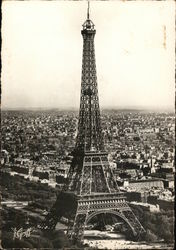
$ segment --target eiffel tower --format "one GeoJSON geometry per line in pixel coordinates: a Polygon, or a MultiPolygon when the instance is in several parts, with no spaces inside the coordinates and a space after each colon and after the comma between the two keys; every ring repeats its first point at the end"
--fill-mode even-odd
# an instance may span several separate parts
{"type": "Polygon", "coordinates": [[[94,40],[95,34],[96,32],[94,23],[89,19],[89,1],[88,4],[87,19],[84,23],[81,33],[83,37],[83,50],[82,69],[81,92],[79,117],[78,130],[75,148],[73,154],[73,158],[68,175],[68,180],[62,191],[58,196],[56,202],[48,215],[44,224],[44,228],[54,229],[61,217],[69,218],[68,235],[72,240],[82,241],[83,240],[85,227],[92,218],[100,214],[111,214],[123,220],[136,239],[139,235],[145,231],[127,203],[123,192],[120,192],[114,176],[109,164],[108,158],[108,154],[105,150],[104,145],[101,125],[100,112],[98,94],[96,70],[94,40]]]}

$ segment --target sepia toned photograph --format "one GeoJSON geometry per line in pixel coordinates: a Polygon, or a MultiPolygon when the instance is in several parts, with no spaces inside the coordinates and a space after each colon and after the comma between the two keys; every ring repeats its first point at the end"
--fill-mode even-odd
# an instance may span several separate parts
{"type": "Polygon", "coordinates": [[[175,0],[152,1],[134,0],[67,0],[46,1],[32,0],[17,1],[3,0],[2,5],[2,20],[1,35],[2,39],[1,56],[2,65],[1,72],[1,122],[0,189],[1,193],[0,208],[1,221],[0,248],[5,249],[132,249],[154,249],[173,250],[175,242],[174,238],[175,166],[175,0]]]}

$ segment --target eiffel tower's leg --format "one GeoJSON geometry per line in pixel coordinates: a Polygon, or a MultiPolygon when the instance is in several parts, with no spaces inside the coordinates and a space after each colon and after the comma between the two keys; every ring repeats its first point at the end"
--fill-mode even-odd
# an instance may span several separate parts
{"type": "Polygon", "coordinates": [[[82,241],[84,233],[84,231],[86,220],[86,213],[79,214],[77,213],[75,217],[75,221],[70,235],[69,236],[73,242],[78,242],[82,241]]]}
{"type": "Polygon", "coordinates": [[[72,229],[68,235],[69,237],[73,242],[73,243],[77,242],[81,242],[83,240],[85,227],[89,213],[90,205],[88,202],[84,202],[81,198],[78,202],[77,210],[76,213],[74,223],[72,227],[72,229]]]}
{"type": "Polygon", "coordinates": [[[134,235],[136,239],[140,237],[141,234],[145,233],[145,231],[141,224],[130,208],[127,210],[123,211],[123,214],[125,218],[128,222],[132,229],[134,235]]]}

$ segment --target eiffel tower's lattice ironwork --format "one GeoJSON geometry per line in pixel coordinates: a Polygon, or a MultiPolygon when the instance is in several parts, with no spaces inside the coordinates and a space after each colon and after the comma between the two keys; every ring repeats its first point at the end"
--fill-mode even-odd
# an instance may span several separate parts
{"type": "Polygon", "coordinates": [[[81,32],[83,37],[83,52],[82,69],[81,92],[78,131],[75,148],[73,154],[73,158],[68,175],[68,181],[64,187],[62,192],[58,197],[56,202],[48,215],[44,224],[46,228],[54,229],[58,220],[63,216],[69,218],[68,234],[70,238],[80,240],[83,238],[85,226],[95,216],[102,213],[109,213],[115,215],[123,220],[127,225],[135,237],[138,237],[144,230],[142,226],[131,210],[126,201],[123,193],[119,191],[115,178],[109,164],[108,155],[104,148],[101,124],[96,71],[94,40],[96,31],[93,23],[89,18],[89,6],[88,8],[87,20],[83,23],[83,28],[81,32]]]}
{"type": "Polygon", "coordinates": [[[94,25],[91,20],[87,19],[83,26],[82,34],[83,38],[83,48],[82,71],[81,94],[79,117],[78,132],[76,143],[76,149],[80,151],[86,152],[93,151],[100,151],[104,150],[103,138],[102,137],[100,114],[98,95],[97,81],[96,70],[95,56],[94,41],[94,37],[96,32],[94,28],[94,25]]]}

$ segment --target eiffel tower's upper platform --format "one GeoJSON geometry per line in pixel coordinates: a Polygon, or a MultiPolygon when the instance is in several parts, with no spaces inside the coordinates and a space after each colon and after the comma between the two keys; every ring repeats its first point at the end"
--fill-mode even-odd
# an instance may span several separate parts
{"type": "Polygon", "coordinates": [[[83,32],[84,34],[87,30],[87,33],[95,33],[95,31],[94,27],[95,27],[94,23],[90,20],[89,15],[90,6],[89,5],[89,0],[88,3],[87,16],[87,20],[83,23],[82,27],[83,26],[82,34],[83,32]]]}
{"type": "Polygon", "coordinates": [[[89,19],[87,19],[82,26],[83,26],[83,30],[90,30],[95,31],[94,27],[95,27],[94,23],[89,19]]]}

